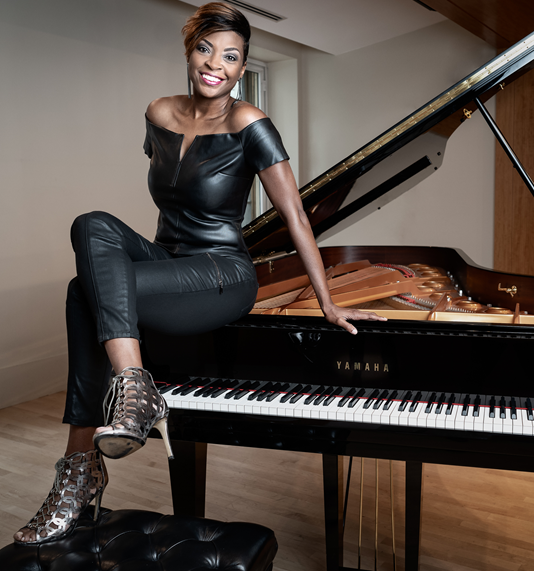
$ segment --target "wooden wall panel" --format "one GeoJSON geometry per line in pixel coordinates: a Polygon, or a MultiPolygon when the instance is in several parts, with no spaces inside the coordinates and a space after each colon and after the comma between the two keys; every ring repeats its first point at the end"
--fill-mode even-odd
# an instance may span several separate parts
{"type": "MultiPolygon", "coordinates": [[[[494,268],[501,271],[534,275],[534,199],[524,183],[509,161],[501,147],[497,143],[496,148],[494,268]]],[[[534,178],[534,70],[528,73],[498,94],[496,119],[499,126],[527,172],[534,178]]]]}
{"type": "Polygon", "coordinates": [[[530,0],[423,0],[426,5],[432,8],[467,30],[499,49],[504,49],[512,45],[527,35],[534,31],[534,2],[530,0]]]}

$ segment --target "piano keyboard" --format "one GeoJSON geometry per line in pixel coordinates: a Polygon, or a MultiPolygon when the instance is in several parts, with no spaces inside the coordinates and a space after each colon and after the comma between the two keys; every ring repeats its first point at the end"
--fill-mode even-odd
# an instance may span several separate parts
{"type": "Polygon", "coordinates": [[[410,390],[375,389],[319,385],[312,385],[231,379],[197,378],[180,385],[167,385],[160,389],[170,408],[314,419],[376,424],[525,435],[534,436],[533,398],[494,395],[465,394],[410,390]]]}

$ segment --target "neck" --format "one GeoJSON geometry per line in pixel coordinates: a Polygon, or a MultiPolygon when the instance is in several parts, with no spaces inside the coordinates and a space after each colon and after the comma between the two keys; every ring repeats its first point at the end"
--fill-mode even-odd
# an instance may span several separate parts
{"type": "Polygon", "coordinates": [[[212,99],[205,98],[193,93],[191,98],[188,102],[188,115],[195,120],[211,120],[216,119],[228,113],[232,105],[233,100],[229,94],[220,98],[212,99]]]}

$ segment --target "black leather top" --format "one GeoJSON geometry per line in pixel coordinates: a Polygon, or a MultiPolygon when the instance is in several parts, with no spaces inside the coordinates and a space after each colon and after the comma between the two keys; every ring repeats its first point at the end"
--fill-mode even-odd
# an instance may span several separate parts
{"type": "Polygon", "coordinates": [[[181,161],[179,157],[184,136],[151,123],[147,118],[147,133],[144,146],[145,152],[151,159],[148,181],[150,192],[160,212],[155,243],[175,254],[194,255],[210,251],[225,256],[249,254],[243,239],[241,227],[249,192],[256,173],[276,163],[289,158],[283,146],[279,133],[267,117],[250,124],[238,133],[226,133],[197,135],[181,161]]]}

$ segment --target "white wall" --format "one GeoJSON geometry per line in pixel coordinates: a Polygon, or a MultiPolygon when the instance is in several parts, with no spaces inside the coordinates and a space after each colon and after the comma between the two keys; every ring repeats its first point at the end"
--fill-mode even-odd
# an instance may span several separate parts
{"type": "Polygon", "coordinates": [[[66,286],[75,273],[69,235],[71,222],[78,214],[92,210],[106,210],[118,216],[149,238],[155,234],[156,212],[145,186],[148,161],[142,151],[144,136],[144,110],[152,98],[185,90],[186,73],[180,29],[193,8],[179,3],[116,0],[3,0],[0,5],[0,98],[1,128],[0,177],[2,204],[0,211],[0,262],[2,269],[0,288],[0,407],[65,388],[66,352],[64,309],[66,286]]]}
{"type": "MultiPolygon", "coordinates": [[[[300,102],[301,180],[310,180],[382,133],[493,57],[496,53],[489,45],[448,21],[366,48],[336,57],[306,50],[301,61],[303,82],[300,86],[300,102]]],[[[360,244],[391,245],[430,245],[462,248],[477,264],[492,267],[493,256],[494,137],[478,112],[465,122],[450,138],[442,167],[417,187],[337,236],[319,242],[321,246],[360,244]]],[[[494,115],[494,102],[490,101],[488,107],[494,115]]]]}
{"type": "MultiPolygon", "coordinates": [[[[66,365],[64,302],[67,283],[74,274],[74,260],[69,241],[70,224],[77,214],[96,209],[112,212],[149,238],[155,233],[156,212],[146,189],[147,158],[143,156],[144,108],[154,97],[185,91],[185,65],[180,30],[193,7],[169,0],[3,0],[0,4],[0,182],[1,186],[0,231],[2,278],[0,282],[0,408],[65,387],[66,365]]],[[[300,148],[295,159],[302,184],[319,174],[491,57],[492,49],[451,23],[443,23],[366,49],[334,57],[263,32],[254,32],[253,44],[294,59],[272,65],[271,82],[277,77],[276,94],[284,77],[299,76],[289,89],[298,91],[298,107],[274,111],[281,132],[288,131],[288,148],[300,148]],[[293,116],[291,128],[283,115],[293,116]]],[[[462,246],[477,262],[491,266],[493,169],[492,137],[476,117],[454,136],[441,170],[421,187],[333,241],[337,243],[416,243],[462,246]],[[459,219],[461,227],[445,219],[459,219]]]]}

